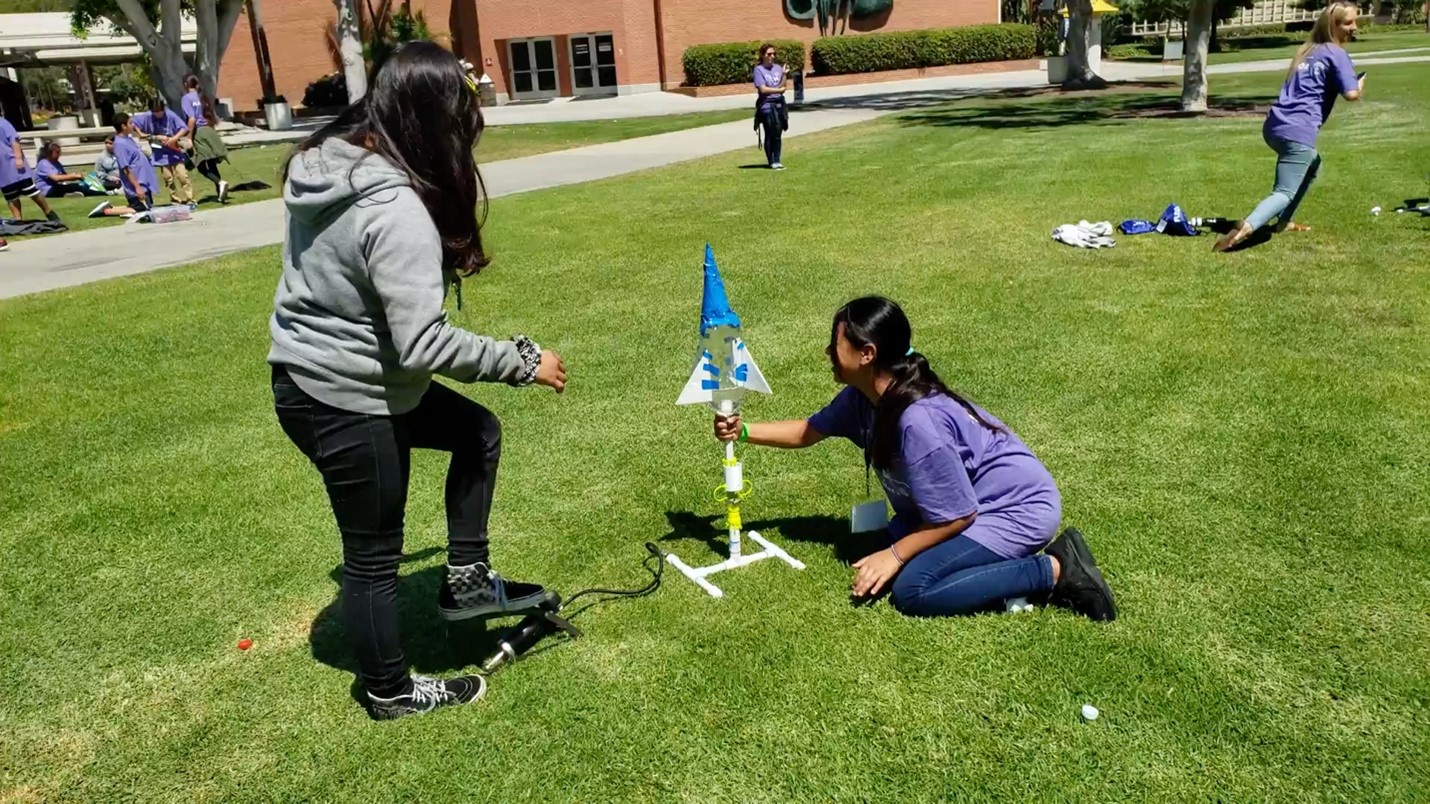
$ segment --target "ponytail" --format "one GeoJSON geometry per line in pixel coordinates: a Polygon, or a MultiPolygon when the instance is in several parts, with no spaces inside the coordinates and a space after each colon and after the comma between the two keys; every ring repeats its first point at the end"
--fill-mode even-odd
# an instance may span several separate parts
{"type": "Polygon", "coordinates": [[[932,369],[925,357],[911,348],[911,327],[906,316],[896,303],[886,298],[870,296],[850,301],[836,313],[831,330],[830,354],[833,361],[841,323],[844,328],[844,336],[857,350],[869,345],[875,346],[875,365],[893,376],[893,381],[884,391],[876,404],[869,448],[871,464],[884,470],[892,465],[901,448],[900,423],[903,414],[912,404],[926,397],[943,394],[959,403],[975,421],[991,431],[1004,432],[1002,428],[987,419],[966,399],[949,388],[932,369]]]}
{"type": "Polygon", "coordinates": [[[886,389],[875,406],[871,455],[871,462],[877,468],[886,469],[891,466],[900,449],[900,423],[903,413],[914,403],[929,396],[946,395],[961,405],[974,420],[991,431],[1002,432],[1002,428],[987,419],[965,398],[948,387],[934,371],[922,354],[914,352],[901,358],[887,369],[894,377],[894,381],[886,389]]]}

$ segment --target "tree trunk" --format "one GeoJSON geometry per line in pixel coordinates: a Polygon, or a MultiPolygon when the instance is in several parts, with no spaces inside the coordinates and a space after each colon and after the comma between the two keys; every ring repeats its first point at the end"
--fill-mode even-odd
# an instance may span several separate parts
{"type": "Polygon", "coordinates": [[[162,0],[161,13],[173,9],[173,23],[164,23],[162,16],[159,28],[150,20],[141,0],[116,0],[117,13],[106,13],[105,17],[134,38],[149,58],[151,81],[171,107],[178,105],[183,93],[183,80],[190,70],[181,50],[179,31],[181,19],[178,0],[162,0]]]}
{"type": "Polygon", "coordinates": [[[1106,88],[1106,82],[1092,71],[1089,64],[1090,28],[1095,22],[1092,12],[1091,0],[1070,0],[1068,4],[1069,15],[1069,27],[1066,44],[1067,76],[1062,86],[1066,89],[1075,89],[1106,88]]]}
{"type": "Polygon", "coordinates": [[[247,4],[248,18],[258,67],[263,98],[259,99],[261,103],[275,102],[277,96],[266,37],[262,24],[259,0],[250,0],[247,4]]]}
{"type": "Polygon", "coordinates": [[[1184,45],[1184,67],[1183,88],[1180,105],[1183,112],[1204,113],[1207,109],[1207,62],[1215,0],[1192,0],[1184,45]]]}
{"type": "Polygon", "coordinates": [[[359,22],[359,11],[354,0],[335,0],[338,14],[337,29],[339,48],[347,90],[349,104],[355,103],[366,94],[366,67],[364,63],[359,22]]]}

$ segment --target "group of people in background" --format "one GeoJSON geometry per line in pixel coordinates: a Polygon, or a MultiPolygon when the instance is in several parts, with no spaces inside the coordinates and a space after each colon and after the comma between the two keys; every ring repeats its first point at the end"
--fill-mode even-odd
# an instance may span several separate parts
{"type": "MultiPolygon", "coordinates": [[[[126,202],[123,206],[105,200],[91,210],[88,217],[127,217],[154,208],[161,175],[169,193],[169,203],[196,208],[197,203],[189,173],[190,165],[213,183],[220,204],[228,201],[229,185],[220,174],[219,163],[227,160],[227,148],[214,127],[217,118],[210,98],[201,91],[198,78],[192,75],[185,80],[186,93],[181,100],[181,114],[170,109],[162,99],[155,99],[148,110],[137,114],[117,113],[111,121],[116,133],[105,139],[105,150],[95,160],[92,171],[86,175],[68,170],[61,160],[62,146],[55,140],[42,145],[33,169],[25,156],[18,132],[9,122],[0,117],[0,187],[12,218],[22,220],[21,199],[30,197],[49,221],[63,223],[46,199],[73,195],[94,196],[124,195],[126,202]]],[[[0,238],[0,251],[8,245],[0,238]]]]}

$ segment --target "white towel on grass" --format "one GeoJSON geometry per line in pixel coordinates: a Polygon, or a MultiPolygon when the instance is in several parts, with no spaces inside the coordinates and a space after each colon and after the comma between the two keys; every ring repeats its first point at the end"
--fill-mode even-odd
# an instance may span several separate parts
{"type": "Polygon", "coordinates": [[[1066,224],[1056,227],[1052,233],[1052,239],[1065,244],[1083,248],[1105,248],[1115,246],[1115,241],[1111,236],[1113,229],[1111,223],[1106,221],[1094,223],[1083,220],[1076,224],[1066,224]]]}

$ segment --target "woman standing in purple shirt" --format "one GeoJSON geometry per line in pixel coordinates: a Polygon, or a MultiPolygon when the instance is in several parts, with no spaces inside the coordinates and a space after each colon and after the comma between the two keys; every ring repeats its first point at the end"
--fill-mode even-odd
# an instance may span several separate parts
{"type": "Polygon", "coordinates": [[[831,436],[845,437],[863,449],[896,515],[889,524],[890,546],[855,562],[854,596],[876,596],[888,585],[893,606],[909,616],[936,616],[975,613],[1017,598],[1039,598],[1097,620],[1115,619],[1115,601],[1080,533],[1070,527],[1054,540],[1061,517],[1060,495],[1050,474],[1024,443],[1000,421],[949,389],[911,345],[911,326],[896,303],[881,297],[864,297],[848,303],[835,314],[828,351],[836,380],[847,387],[810,419],[745,425],[736,417],[715,417],[717,438],[785,448],[807,448],[831,436]]]}
{"type": "Polygon", "coordinates": [[[1278,221],[1274,231],[1303,231],[1310,228],[1292,221],[1294,214],[1316,176],[1321,162],[1316,146],[1319,130],[1331,113],[1338,95],[1349,101],[1357,101],[1362,97],[1364,78],[1357,76],[1353,65],[1343,46],[1357,31],[1358,7],[1352,3],[1335,2],[1325,9],[1316,22],[1308,40],[1295,54],[1279,97],[1269,111],[1263,127],[1263,140],[1278,154],[1273,190],[1237,228],[1221,236],[1214,245],[1214,251],[1223,252],[1235,247],[1274,218],[1278,221]]]}
{"type": "Polygon", "coordinates": [[[757,91],[756,115],[755,126],[763,128],[765,154],[770,169],[782,170],[781,156],[782,132],[788,127],[788,116],[784,95],[788,87],[788,78],[784,66],[776,63],[776,50],[773,44],[765,44],[760,47],[760,63],[753,69],[753,82],[757,91]]]}

